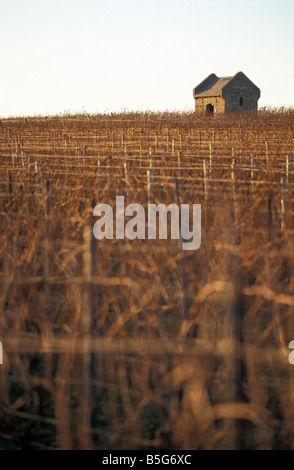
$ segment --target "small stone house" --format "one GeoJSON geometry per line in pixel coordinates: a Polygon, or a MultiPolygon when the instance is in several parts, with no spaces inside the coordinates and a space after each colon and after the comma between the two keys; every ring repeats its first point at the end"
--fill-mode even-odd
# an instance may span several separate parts
{"type": "Polygon", "coordinates": [[[260,97],[260,90],[243,72],[239,72],[235,75],[230,77],[218,77],[214,74],[209,75],[206,79],[193,89],[193,96],[195,100],[195,112],[203,112],[207,114],[221,113],[246,110],[247,111],[257,111],[258,107],[258,101],[260,97]]]}

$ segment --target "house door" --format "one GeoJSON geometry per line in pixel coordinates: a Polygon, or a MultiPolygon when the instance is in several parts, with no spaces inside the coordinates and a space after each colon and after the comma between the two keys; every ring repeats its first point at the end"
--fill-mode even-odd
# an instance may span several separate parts
{"type": "Polygon", "coordinates": [[[214,106],[211,104],[207,104],[206,107],[206,114],[213,114],[214,112],[214,106]]]}

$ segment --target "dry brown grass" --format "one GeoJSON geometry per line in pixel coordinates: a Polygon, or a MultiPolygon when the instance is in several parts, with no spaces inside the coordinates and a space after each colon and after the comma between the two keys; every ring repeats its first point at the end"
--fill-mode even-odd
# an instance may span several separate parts
{"type": "Polygon", "coordinates": [[[286,169],[287,156],[294,162],[294,111],[281,110],[201,119],[191,114],[126,114],[107,116],[73,116],[1,120],[0,129],[0,156],[1,160],[0,205],[1,242],[0,249],[0,337],[4,350],[4,363],[0,368],[0,448],[125,449],[171,449],[294,448],[294,368],[288,363],[288,343],[294,339],[294,313],[293,165],[286,169]],[[90,235],[93,225],[92,206],[101,202],[112,204],[123,191],[128,201],[146,205],[148,201],[202,204],[202,244],[198,251],[182,251],[180,242],[172,240],[93,240],[90,235]],[[154,169],[155,180],[148,193],[146,172],[154,169]],[[206,193],[203,163],[206,159],[208,166],[206,193]],[[214,153],[210,159],[210,143],[214,153]],[[252,153],[256,165],[252,169],[252,153]]]}

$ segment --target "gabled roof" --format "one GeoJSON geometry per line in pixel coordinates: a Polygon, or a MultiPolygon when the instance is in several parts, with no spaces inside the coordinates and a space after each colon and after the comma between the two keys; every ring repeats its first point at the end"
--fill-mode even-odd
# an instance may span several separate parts
{"type": "Polygon", "coordinates": [[[224,87],[233,77],[221,77],[217,79],[217,80],[211,87],[206,90],[202,92],[198,93],[194,96],[200,97],[217,96],[221,96],[222,94],[222,90],[224,87]]]}
{"type": "Polygon", "coordinates": [[[194,88],[193,93],[194,98],[203,97],[216,97],[221,96],[225,98],[225,93],[227,93],[231,87],[234,81],[240,79],[243,81],[245,81],[250,88],[253,95],[255,95],[256,99],[259,99],[260,95],[260,89],[252,82],[246,76],[243,72],[238,72],[236,75],[228,77],[218,77],[214,74],[209,75],[207,78],[196,87],[194,88]]]}

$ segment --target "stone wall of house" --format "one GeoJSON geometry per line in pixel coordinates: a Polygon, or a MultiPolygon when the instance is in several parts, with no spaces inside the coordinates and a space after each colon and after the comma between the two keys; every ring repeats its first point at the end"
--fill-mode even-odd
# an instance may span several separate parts
{"type": "Polygon", "coordinates": [[[257,95],[253,85],[248,79],[244,78],[243,73],[234,78],[223,90],[223,96],[225,100],[225,112],[246,110],[251,111],[257,111],[258,105],[258,100],[259,96],[257,95]],[[242,97],[242,105],[240,100],[242,97]]]}
{"type": "Polygon", "coordinates": [[[206,113],[206,106],[211,103],[214,107],[214,113],[218,114],[226,112],[239,111],[245,110],[252,111],[257,111],[258,107],[258,101],[250,92],[247,87],[233,88],[227,95],[226,99],[219,97],[202,97],[196,98],[195,103],[195,112],[206,113]],[[242,97],[242,103],[239,101],[242,97]]]}
{"type": "Polygon", "coordinates": [[[246,110],[251,111],[257,111],[258,106],[257,103],[258,103],[255,97],[253,97],[249,90],[244,87],[240,87],[230,91],[225,100],[225,112],[238,111],[246,110]],[[241,100],[242,98],[242,104],[241,100]]]}
{"type": "Polygon", "coordinates": [[[195,112],[206,113],[206,106],[211,103],[214,107],[214,113],[218,114],[219,113],[224,113],[225,111],[225,101],[223,98],[219,97],[200,97],[195,99],[195,112]]]}

